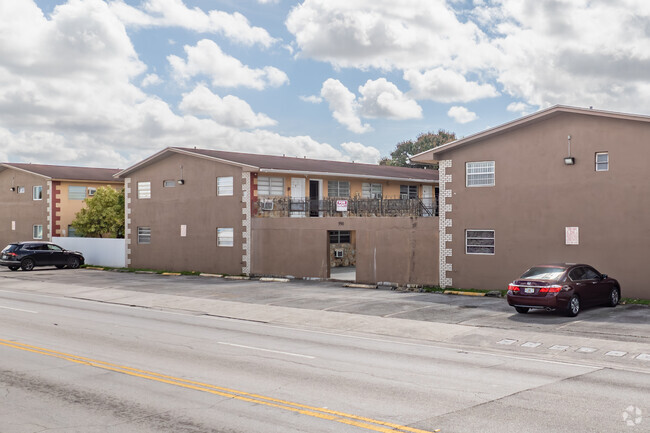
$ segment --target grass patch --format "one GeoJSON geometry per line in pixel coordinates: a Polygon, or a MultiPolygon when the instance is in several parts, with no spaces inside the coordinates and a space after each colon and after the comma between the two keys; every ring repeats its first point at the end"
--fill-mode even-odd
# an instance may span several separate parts
{"type": "Polygon", "coordinates": [[[650,305],[650,300],[646,299],[632,298],[623,298],[620,303],[620,304],[625,305],[632,305],[630,304],[637,305],[650,305]]]}
{"type": "Polygon", "coordinates": [[[106,266],[82,265],[83,268],[99,269],[109,271],[129,273],[144,272],[156,274],[171,273],[180,273],[181,275],[198,276],[202,273],[194,271],[173,271],[153,269],[139,268],[108,267],[106,266]]]}

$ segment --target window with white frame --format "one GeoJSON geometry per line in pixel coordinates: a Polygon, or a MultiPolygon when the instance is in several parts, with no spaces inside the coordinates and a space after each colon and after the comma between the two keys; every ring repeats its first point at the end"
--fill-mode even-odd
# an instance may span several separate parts
{"type": "Polygon", "coordinates": [[[87,193],[88,197],[92,197],[96,194],[97,188],[93,187],[88,187],[87,189],[87,193]]]}
{"type": "Polygon", "coordinates": [[[163,187],[167,188],[171,187],[175,187],[177,183],[175,180],[164,180],[163,183],[163,187]]]}
{"type": "Polygon", "coordinates": [[[17,193],[20,194],[24,194],[25,192],[25,187],[23,186],[18,186],[17,189],[17,193]]]}
{"type": "Polygon", "coordinates": [[[465,233],[466,254],[493,255],[495,252],[495,230],[466,230],[465,233]]]}
{"type": "Polygon", "coordinates": [[[233,176],[227,177],[217,177],[217,196],[233,196],[233,176]]]}
{"type": "Polygon", "coordinates": [[[34,186],[33,189],[33,200],[42,200],[43,198],[43,187],[41,186],[34,186]]]}
{"type": "Polygon", "coordinates": [[[493,186],[495,185],[495,161],[483,161],[481,162],[466,162],[466,186],[470,187],[493,186]]]}
{"type": "Polygon", "coordinates": [[[69,186],[68,189],[68,199],[71,200],[84,200],[86,197],[86,187],[84,186],[69,186]]]}
{"type": "Polygon", "coordinates": [[[608,171],[609,165],[609,161],[608,152],[598,152],[595,156],[595,165],[596,171],[608,171]]]}
{"type": "Polygon", "coordinates": [[[150,244],[151,238],[151,228],[149,227],[138,227],[137,230],[138,240],[138,244],[150,244]]]}
{"type": "Polygon", "coordinates": [[[400,198],[403,199],[409,199],[418,198],[418,186],[416,185],[400,185],[400,198]]]}
{"type": "Polygon", "coordinates": [[[329,180],[328,183],[328,197],[350,197],[350,181],[345,181],[329,180]]]}
{"type": "Polygon", "coordinates": [[[138,199],[150,199],[151,197],[151,182],[147,181],[145,182],[138,182],[137,185],[138,195],[138,199]]]}
{"type": "Polygon", "coordinates": [[[217,228],[217,246],[222,247],[234,247],[234,228],[217,228]]]}
{"type": "Polygon", "coordinates": [[[33,239],[43,239],[43,225],[34,225],[33,228],[33,239]]]}
{"type": "Polygon", "coordinates": [[[257,186],[258,196],[284,196],[284,178],[278,177],[259,176],[257,186]]]}
{"type": "Polygon", "coordinates": [[[376,183],[367,183],[363,182],[362,185],[362,198],[381,198],[382,194],[382,184],[376,183]]]}

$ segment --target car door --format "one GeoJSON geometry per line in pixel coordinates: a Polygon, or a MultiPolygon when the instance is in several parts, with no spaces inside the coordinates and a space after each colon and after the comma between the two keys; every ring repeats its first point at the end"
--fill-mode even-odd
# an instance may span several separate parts
{"type": "Polygon", "coordinates": [[[602,291],[600,274],[591,267],[585,266],[583,269],[582,281],[584,284],[585,289],[582,298],[584,304],[594,305],[602,301],[602,291]]]}
{"type": "Polygon", "coordinates": [[[586,267],[586,273],[590,278],[594,287],[594,293],[595,297],[594,302],[602,303],[607,301],[610,296],[610,292],[612,288],[612,284],[607,282],[603,277],[598,271],[591,267],[586,267]]]}
{"type": "Polygon", "coordinates": [[[42,244],[31,244],[25,247],[29,253],[24,256],[28,257],[34,260],[36,266],[40,266],[49,264],[49,252],[46,245],[42,244]]]}
{"type": "Polygon", "coordinates": [[[50,255],[49,260],[51,265],[61,265],[66,264],[66,256],[63,249],[57,245],[49,244],[47,245],[50,255]]]}

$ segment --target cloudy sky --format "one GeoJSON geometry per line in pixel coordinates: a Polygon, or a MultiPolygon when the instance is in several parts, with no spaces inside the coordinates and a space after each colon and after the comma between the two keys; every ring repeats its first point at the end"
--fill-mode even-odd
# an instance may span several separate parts
{"type": "Polygon", "coordinates": [[[419,133],[444,129],[463,137],[557,103],[650,115],[650,2],[644,0],[213,0],[0,0],[0,161],[126,167],[170,145],[369,162],[388,155],[399,141],[415,138],[419,133]]]}

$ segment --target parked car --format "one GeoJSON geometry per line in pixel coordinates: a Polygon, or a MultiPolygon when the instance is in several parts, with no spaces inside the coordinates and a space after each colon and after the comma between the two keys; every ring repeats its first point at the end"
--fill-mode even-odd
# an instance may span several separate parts
{"type": "Polygon", "coordinates": [[[0,254],[0,265],[7,266],[10,270],[15,271],[20,268],[25,271],[30,271],[37,266],[55,266],[59,268],[67,267],[73,269],[79,268],[85,261],[82,253],[74,251],[67,250],[55,244],[48,242],[33,241],[31,242],[20,242],[7,245],[0,254]]]}
{"type": "Polygon", "coordinates": [[[617,280],[599,272],[591,266],[584,264],[547,264],[533,266],[508,286],[507,299],[508,304],[514,307],[516,311],[523,314],[528,313],[530,309],[536,309],[555,310],[566,313],[569,317],[575,317],[585,306],[602,305],[614,307],[618,304],[621,294],[620,286],[617,280]]]}

